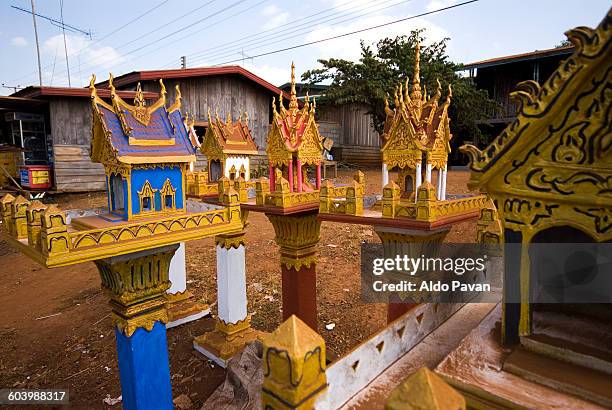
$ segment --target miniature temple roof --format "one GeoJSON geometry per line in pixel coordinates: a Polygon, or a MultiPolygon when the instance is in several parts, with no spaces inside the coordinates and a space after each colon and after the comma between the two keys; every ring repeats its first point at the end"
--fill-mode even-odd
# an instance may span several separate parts
{"type": "Polygon", "coordinates": [[[389,106],[389,102],[385,98],[385,106],[386,118],[382,135],[383,145],[382,149],[383,159],[390,167],[398,166],[403,167],[407,166],[414,167],[416,163],[421,161],[423,151],[427,153],[428,161],[435,167],[441,168],[445,165],[450,148],[449,142],[452,137],[450,130],[450,122],[448,111],[452,96],[452,90],[449,83],[447,96],[444,102],[440,105],[441,91],[441,83],[437,81],[438,86],[434,95],[430,97],[425,89],[421,90],[420,77],[420,45],[417,43],[416,50],[415,65],[411,92],[409,88],[409,79],[395,89],[394,107],[393,111],[389,106]]]}
{"type": "Polygon", "coordinates": [[[597,28],[579,27],[565,33],[575,46],[575,52],[566,60],[559,67],[542,86],[533,81],[520,82],[511,96],[518,101],[517,118],[483,152],[471,145],[460,147],[470,158],[471,178],[469,187],[492,191],[499,189],[538,191],[538,195],[562,194],[561,198],[568,199],[569,195],[590,191],[602,201],[606,197],[610,200],[609,176],[612,171],[612,158],[609,125],[609,94],[605,93],[611,80],[610,65],[612,58],[612,10],[610,10],[597,28]]]}
{"type": "Polygon", "coordinates": [[[182,119],[180,111],[180,90],[176,87],[177,95],[176,100],[170,107],[166,108],[166,90],[160,79],[161,90],[159,100],[147,107],[140,85],[138,85],[133,105],[129,104],[119,97],[112,83],[112,74],[109,81],[111,94],[111,104],[106,103],[98,95],[94,85],[95,75],[91,78],[90,89],[94,114],[94,120],[91,157],[93,161],[103,163],[107,162],[112,158],[120,163],[127,164],[158,163],[179,163],[195,161],[195,150],[182,119]]]}
{"type": "Polygon", "coordinates": [[[292,62],[291,73],[291,88],[289,106],[286,110],[284,106],[281,93],[279,97],[279,110],[277,110],[276,103],[273,99],[273,116],[272,127],[268,137],[267,153],[270,161],[274,164],[286,164],[292,157],[292,153],[297,153],[297,158],[305,164],[311,164],[320,163],[322,156],[322,138],[318,130],[315,120],[316,101],[310,102],[307,94],[303,108],[299,108],[295,86],[295,67],[292,62]]]}
{"type": "Polygon", "coordinates": [[[213,120],[209,109],[208,116],[208,126],[202,147],[202,153],[206,155],[208,159],[221,159],[229,155],[257,155],[258,149],[252,138],[251,133],[248,127],[248,116],[245,112],[244,121],[240,116],[236,121],[232,121],[230,114],[224,122],[216,113],[213,120]]]}

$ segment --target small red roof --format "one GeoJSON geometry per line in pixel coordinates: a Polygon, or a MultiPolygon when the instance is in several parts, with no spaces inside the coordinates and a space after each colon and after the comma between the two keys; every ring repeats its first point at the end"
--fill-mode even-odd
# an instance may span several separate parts
{"type": "MultiPolygon", "coordinates": [[[[79,97],[91,98],[91,91],[87,88],[59,87],[33,86],[29,86],[11,95],[12,97],[35,98],[46,96],[79,97]]],[[[117,94],[121,97],[127,99],[132,99],[136,96],[136,92],[132,91],[118,91],[117,94]]],[[[97,91],[99,96],[105,98],[110,98],[110,89],[98,89],[97,91]]],[[[149,99],[159,98],[159,94],[154,92],[143,92],[144,98],[149,99]]]]}
{"type": "MultiPolygon", "coordinates": [[[[285,98],[289,98],[289,94],[258,76],[240,66],[231,65],[233,66],[203,67],[181,69],[159,70],[134,71],[114,78],[113,83],[116,87],[120,87],[137,83],[140,81],[164,79],[190,78],[211,76],[228,75],[238,75],[246,78],[269,90],[273,95],[278,95],[282,92],[285,98]]],[[[108,81],[103,81],[95,85],[99,87],[108,87],[108,81]]]]}

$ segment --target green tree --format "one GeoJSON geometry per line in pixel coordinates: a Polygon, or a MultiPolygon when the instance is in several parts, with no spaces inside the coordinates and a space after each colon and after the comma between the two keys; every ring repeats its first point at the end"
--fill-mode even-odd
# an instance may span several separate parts
{"type": "MultiPolygon", "coordinates": [[[[397,85],[407,78],[412,79],[415,59],[415,48],[417,41],[421,44],[425,42],[424,29],[412,31],[409,36],[399,36],[395,38],[384,38],[377,43],[374,49],[361,41],[361,56],[359,62],[333,58],[319,61],[323,68],[310,70],[303,74],[302,79],[312,84],[332,81],[325,93],[326,98],[336,105],[354,102],[363,103],[368,107],[376,130],[381,134],[385,118],[384,103],[385,97],[392,96],[397,85]]],[[[457,71],[461,66],[450,61],[446,53],[448,38],[427,46],[421,46],[420,66],[421,84],[426,86],[428,93],[433,94],[436,88],[436,79],[439,79],[443,87],[442,100],[446,97],[447,84],[452,84],[453,94],[451,107],[449,111],[454,139],[471,140],[482,143],[488,142],[476,122],[488,118],[495,110],[499,109],[499,105],[489,98],[485,90],[478,90],[471,79],[458,76],[457,71]]],[[[393,107],[393,97],[388,101],[393,107]]]]}

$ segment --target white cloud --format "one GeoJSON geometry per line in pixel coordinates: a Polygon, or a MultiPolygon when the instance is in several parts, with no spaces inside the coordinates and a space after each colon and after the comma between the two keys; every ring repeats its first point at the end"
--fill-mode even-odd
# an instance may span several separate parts
{"type": "Polygon", "coordinates": [[[14,46],[20,47],[24,47],[28,45],[29,44],[27,40],[23,37],[19,36],[11,39],[11,44],[14,46]]]}
{"type": "MultiPolygon", "coordinates": [[[[448,36],[448,32],[442,28],[422,18],[418,18],[353,35],[319,43],[314,47],[318,48],[318,58],[342,58],[355,61],[359,59],[360,55],[360,40],[363,40],[367,45],[371,45],[375,43],[379,40],[386,37],[394,37],[400,35],[408,35],[412,30],[425,27],[427,42],[438,41],[448,36]]],[[[319,26],[305,36],[305,42],[315,41],[326,38],[361,29],[386,23],[394,20],[396,17],[385,15],[375,15],[361,18],[346,25],[340,26],[319,26]]]]}
{"type": "Polygon", "coordinates": [[[261,15],[265,18],[265,22],[262,27],[265,30],[272,29],[280,26],[287,22],[289,17],[289,13],[281,10],[280,8],[273,4],[267,6],[261,11],[261,15]]]}
{"type": "MultiPolygon", "coordinates": [[[[70,62],[77,60],[77,54],[80,54],[80,61],[83,66],[92,66],[103,69],[107,69],[124,61],[126,58],[113,48],[109,46],[93,45],[88,47],[90,41],[81,36],[75,36],[66,34],[66,38],[68,51],[68,57],[70,62]]],[[[42,52],[54,58],[58,49],[63,51],[63,36],[59,34],[45,40],[42,47],[42,52]]],[[[58,55],[58,59],[63,57],[63,52],[58,55]]]]}
{"type": "Polygon", "coordinates": [[[290,67],[278,67],[269,65],[245,64],[244,68],[250,71],[272,84],[277,86],[285,83],[290,81],[290,67]]]}

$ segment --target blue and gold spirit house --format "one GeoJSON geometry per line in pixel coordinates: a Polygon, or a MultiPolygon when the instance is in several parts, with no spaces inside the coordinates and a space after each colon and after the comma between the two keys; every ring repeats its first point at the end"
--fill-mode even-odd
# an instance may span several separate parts
{"type": "Polygon", "coordinates": [[[180,243],[199,238],[237,234],[243,231],[238,192],[229,187],[220,197],[221,205],[193,204],[189,207],[185,199],[185,175],[189,162],[194,160],[195,150],[188,136],[180,111],[180,93],[173,104],[166,108],[164,85],[161,81],[161,98],[148,107],[139,88],[133,105],[126,103],[115,92],[110,78],[111,102],[102,101],[98,96],[92,78],[91,93],[94,120],[91,153],[92,160],[105,166],[108,184],[108,211],[102,213],[90,211],[62,211],[56,206],[6,194],[0,201],[3,224],[2,237],[10,244],[42,265],[49,268],[93,261],[99,270],[102,286],[109,299],[115,331],[124,409],[173,409],[165,325],[168,321],[168,303],[166,292],[170,286],[170,263],[180,243]]]}
{"type": "Polygon", "coordinates": [[[152,106],[147,106],[139,86],[133,105],[128,104],[119,97],[115,91],[111,78],[110,83],[112,106],[98,97],[95,88],[92,87],[93,121],[93,136],[91,148],[92,161],[103,164],[106,172],[109,214],[108,220],[134,220],[162,214],[170,214],[185,211],[185,176],[189,163],[195,161],[195,149],[190,140],[180,112],[180,92],[177,92],[177,99],[170,107],[166,107],[165,88],[161,80],[161,97],[152,106]]]}

